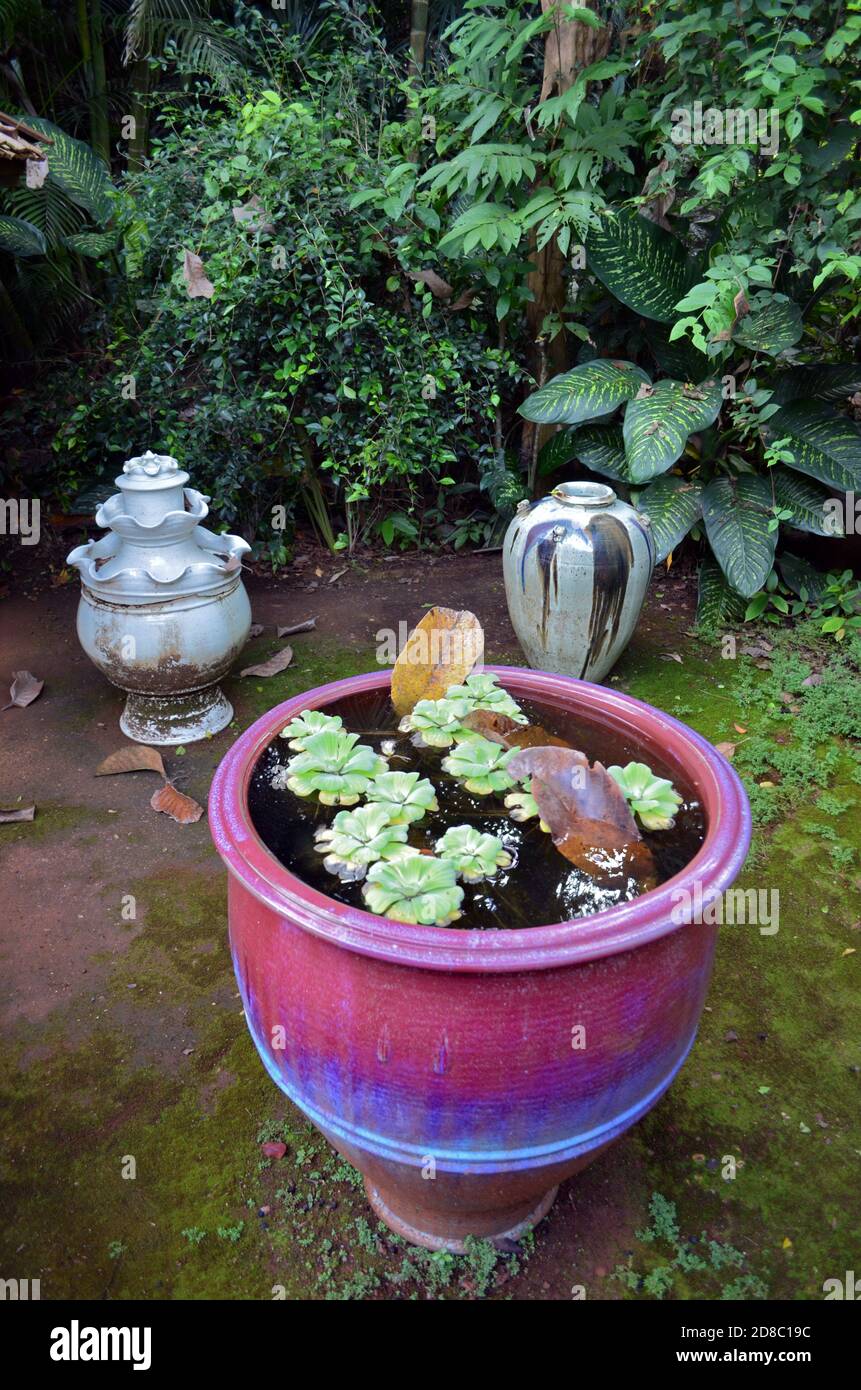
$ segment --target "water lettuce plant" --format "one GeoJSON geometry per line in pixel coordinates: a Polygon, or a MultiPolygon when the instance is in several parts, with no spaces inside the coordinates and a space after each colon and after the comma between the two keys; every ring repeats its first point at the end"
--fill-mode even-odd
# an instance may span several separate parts
{"type": "Polygon", "coordinates": [[[463,784],[467,790],[479,795],[486,795],[505,790],[515,784],[515,778],[506,771],[507,764],[517,750],[504,748],[478,735],[459,743],[442,762],[443,768],[463,784]]]}
{"type": "Polygon", "coordinates": [[[631,808],[645,829],[654,831],[671,829],[675,823],[674,818],[682,799],[668,779],[658,778],[645,763],[632,762],[623,767],[618,765],[610,766],[607,770],[620,787],[631,808]]]}
{"type": "Polygon", "coordinates": [[[373,778],[384,772],[387,765],[385,759],[368,746],[357,743],[359,735],[339,729],[332,729],[316,733],[305,740],[305,750],[289,760],[286,767],[286,786],[300,796],[309,796],[317,792],[322,805],[353,805],[366,792],[373,778]]]}
{"type": "Polygon", "coordinates": [[[351,811],[343,810],[336,815],[331,826],[319,829],[315,836],[315,848],[326,855],[324,866],[344,881],[354,881],[364,877],[369,865],[379,860],[406,857],[419,852],[406,844],[408,829],[406,825],[391,824],[389,808],[382,804],[368,804],[351,811]]]}
{"type": "Polygon", "coordinates": [[[461,916],[463,890],[456,882],[456,870],[452,860],[418,854],[392,862],[379,861],[370,867],[362,891],[366,905],[372,912],[403,922],[425,925],[447,925],[461,916]]]}
{"type": "Polygon", "coordinates": [[[317,733],[342,729],[343,726],[341,716],[327,714],[322,711],[312,710],[303,710],[282,729],[280,737],[289,739],[289,747],[298,752],[305,751],[307,741],[317,733]]]}
{"type": "Polygon", "coordinates": [[[391,823],[395,825],[406,825],[422,819],[428,811],[435,811],[439,809],[433,784],[417,772],[397,772],[381,771],[367,788],[367,797],[370,802],[381,804],[386,808],[391,823]]]}
{"type": "Polygon", "coordinates": [[[522,724],[528,723],[527,718],[511,695],[498,685],[496,676],[486,673],[468,675],[464,684],[450,687],[446,692],[446,700],[461,700],[466,702],[468,710],[486,710],[500,714],[504,714],[522,724]]]}
{"type": "Polygon", "coordinates": [[[471,705],[465,700],[442,698],[435,700],[420,700],[409,714],[400,721],[399,732],[414,733],[420,745],[438,748],[449,748],[460,728],[460,722],[469,712],[471,705]]]}
{"type": "Polygon", "coordinates": [[[436,843],[435,848],[438,855],[454,864],[458,876],[466,882],[474,882],[493,877],[500,868],[508,867],[512,861],[511,855],[504,849],[501,839],[488,833],[483,833],[468,825],[451,826],[436,843]]]}

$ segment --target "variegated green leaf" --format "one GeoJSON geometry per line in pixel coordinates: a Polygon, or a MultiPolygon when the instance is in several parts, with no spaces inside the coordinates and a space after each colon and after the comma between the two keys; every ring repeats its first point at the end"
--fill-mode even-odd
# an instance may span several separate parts
{"type": "Polygon", "coordinates": [[[829,582],[827,575],[819,572],[804,559],[785,551],[778,559],[777,563],[782,577],[787,586],[797,595],[804,598],[805,602],[809,600],[818,601],[824,594],[829,582]]]}
{"type": "Polygon", "coordinates": [[[768,422],[767,430],[774,439],[787,438],[794,457],[793,468],[814,478],[823,483],[845,491],[861,489],[861,430],[858,425],[826,404],[814,400],[793,402],[781,408],[768,422]]]}
{"type": "Polygon", "coordinates": [[[700,566],[696,626],[703,631],[713,633],[732,623],[740,622],[744,617],[744,600],[730,588],[720,567],[711,556],[705,556],[700,566]]]}
{"type": "Polygon", "coordinates": [[[700,485],[689,481],[680,476],[668,474],[657,478],[636,497],[636,508],[649,517],[656,550],[656,563],[664,561],[702,516],[702,489],[700,485]]]}
{"type": "Polygon", "coordinates": [[[637,213],[619,211],[606,217],[599,229],[589,233],[586,244],[587,266],[616,298],[642,316],[665,323],[673,322],[678,317],[674,306],[700,278],[700,269],[688,255],[683,245],[673,235],[637,213]]]}
{"type": "Polygon", "coordinates": [[[838,536],[843,534],[843,526],[823,508],[830,495],[825,489],[790,470],[777,466],[769,474],[773,483],[775,499],[779,506],[792,511],[792,519],[789,524],[799,529],[818,535],[838,536]]]}
{"type": "Polygon", "coordinates": [[[83,232],[65,237],[65,244],[72,250],[79,254],[93,258],[98,258],[107,254],[117,246],[117,234],[113,232],[83,232]]]}
{"type": "Polygon", "coordinates": [[[768,526],[772,504],[771,490],[766,480],[757,474],[745,474],[738,477],[722,477],[712,480],[703,491],[702,500],[704,522],[711,547],[730,586],[745,598],[749,598],[761,588],[772,569],[778,530],[769,531],[768,526]]]}
{"type": "Polygon", "coordinates": [[[644,482],[667,470],[682,455],[689,434],[712,425],[720,410],[722,399],[720,386],[713,381],[696,386],[667,379],[659,382],[653,387],[643,388],[627,407],[623,427],[624,444],[629,474],[633,482],[644,482]]]}
{"type": "Polygon", "coordinates": [[[773,385],[773,400],[777,403],[785,404],[798,399],[805,400],[816,398],[832,402],[841,402],[861,390],[861,364],[852,362],[847,363],[797,366],[779,374],[773,385]]]}
{"type": "Polygon", "coordinates": [[[575,430],[571,428],[563,428],[556,432],[542,447],[538,454],[537,472],[539,477],[545,477],[568,464],[576,458],[576,451],[574,445],[575,430]]]}
{"type": "Polygon", "coordinates": [[[113,205],[113,190],[107,167],[88,145],[70,136],[59,127],[42,118],[28,117],[28,123],[40,132],[49,136],[53,143],[46,148],[49,175],[75,204],[83,208],[101,225],[109,220],[113,205]]]}
{"type": "Polygon", "coordinates": [[[643,384],[649,381],[646,373],[631,363],[606,359],[594,359],[552,379],[528,397],[519,408],[519,413],[526,419],[543,424],[562,423],[573,424],[598,418],[611,413],[623,402],[632,398],[643,384]]]}
{"type": "Polygon", "coordinates": [[[630,481],[627,469],[621,424],[588,424],[576,430],[573,440],[576,458],[589,469],[608,477],[626,482],[630,481]]]}
{"type": "Polygon", "coordinates": [[[0,214],[0,250],[14,256],[24,257],[46,255],[46,241],[40,229],[27,220],[5,214],[0,214]]]}
{"type": "Polygon", "coordinates": [[[801,308],[783,295],[775,294],[742,318],[733,332],[734,340],[746,348],[775,355],[799,341],[803,330],[801,308]]]}

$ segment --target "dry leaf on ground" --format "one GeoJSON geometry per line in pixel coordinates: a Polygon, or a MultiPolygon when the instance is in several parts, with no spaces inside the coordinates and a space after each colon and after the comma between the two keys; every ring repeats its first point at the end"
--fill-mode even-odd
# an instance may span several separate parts
{"type": "Polygon", "coordinates": [[[717,751],[729,760],[733,759],[737,744],[729,742],[720,742],[714,745],[717,751]]]}
{"type": "Polygon", "coordinates": [[[461,684],[483,657],[484,633],[476,616],[467,610],[454,610],[443,607],[433,607],[412,630],[392,670],[391,697],[395,711],[400,716],[410,713],[420,699],[440,699],[451,686],[461,684]]]}
{"type": "Polygon", "coordinates": [[[292,648],[287,646],[263,663],[248,667],[240,671],[240,677],[252,676],[263,677],[269,677],[277,674],[286,669],[292,663],[293,653],[292,648]]]}
{"type": "Polygon", "coordinates": [[[193,823],[199,820],[203,814],[203,807],[192,798],[179,791],[170,782],[165,782],[164,786],[151,797],[150,805],[154,810],[165,813],[180,824],[186,824],[193,823]]]}
{"type": "Polygon", "coordinates": [[[95,772],[94,776],[101,776],[147,770],[157,773],[166,779],[166,772],[161,754],[154,748],[144,745],[135,744],[124,747],[109,756],[100,763],[95,772]]]}
{"type": "Polygon", "coordinates": [[[249,639],[253,639],[261,635],[264,630],[264,625],[257,623],[251,625],[249,632],[249,639]]]}
{"type": "Polygon", "coordinates": [[[0,823],[8,823],[33,821],[35,814],[36,807],[34,805],[28,807],[12,810],[4,810],[0,809],[0,823]]]}
{"type": "Polygon", "coordinates": [[[36,677],[29,671],[13,671],[13,680],[10,689],[10,702],[3,706],[3,710],[15,707],[26,707],[36,699],[44,687],[44,682],[36,677]]]}

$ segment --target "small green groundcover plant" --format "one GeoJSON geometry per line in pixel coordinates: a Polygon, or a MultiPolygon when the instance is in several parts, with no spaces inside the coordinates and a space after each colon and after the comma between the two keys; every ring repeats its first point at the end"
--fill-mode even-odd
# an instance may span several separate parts
{"type": "MultiPolygon", "coordinates": [[[[341,807],[330,824],[315,831],[315,846],[327,870],[344,882],[361,882],[363,901],[370,912],[409,924],[445,926],[461,918],[465,885],[498,880],[514,862],[502,838],[465,823],[451,825],[430,844],[409,842],[421,838],[426,818],[440,810],[435,783],[419,772],[390,769],[395,744],[385,743],[380,753],[344,728],[341,717],[305,709],[280,731],[294,755],[272,775],[272,785],[327,807],[341,807]]],[[[476,797],[501,798],[500,814],[517,823],[535,816],[559,845],[576,825],[577,807],[567,813],[576,817],[561,828],[544,820],[535,795],[542,795],[532,759],[528,772],[519,775],[508,767],[523,749],[515,740],[519,736],[533,737],[547,732],[536,728],[494,675],[476,672],[445,691],[441,699],[419,699],[398,726],[417,747],[440,753],[442,772],[476,797]]],[[[588,776],[602,776],[619,802],[619,788],[644,829],[669,830],[682,799],[667,780],[658,777],[643,763],[631,763],[627,767],[591,768],[588,776]]],[[[576,770],[585,757],[566,747],[562,750],[576,770]]],[[[559,746],[542,750],[558,758],[559,746]]],[[[631,817],[631,837],[640,838],[631,817]]]]}

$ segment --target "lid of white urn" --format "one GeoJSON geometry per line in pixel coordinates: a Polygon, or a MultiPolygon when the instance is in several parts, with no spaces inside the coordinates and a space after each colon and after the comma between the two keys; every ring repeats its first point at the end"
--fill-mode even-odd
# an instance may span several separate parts
{"type": "Polygon", "coordinates": [[[158,455],[148,450],[143,455],[134,457],[124,463],[122,474],[115,479],[116,485],[124,491],[141,492],[151,492],[185,485],[189,479],[188,473],[183,470],[176,459],[168,455],[158,455]]]}

